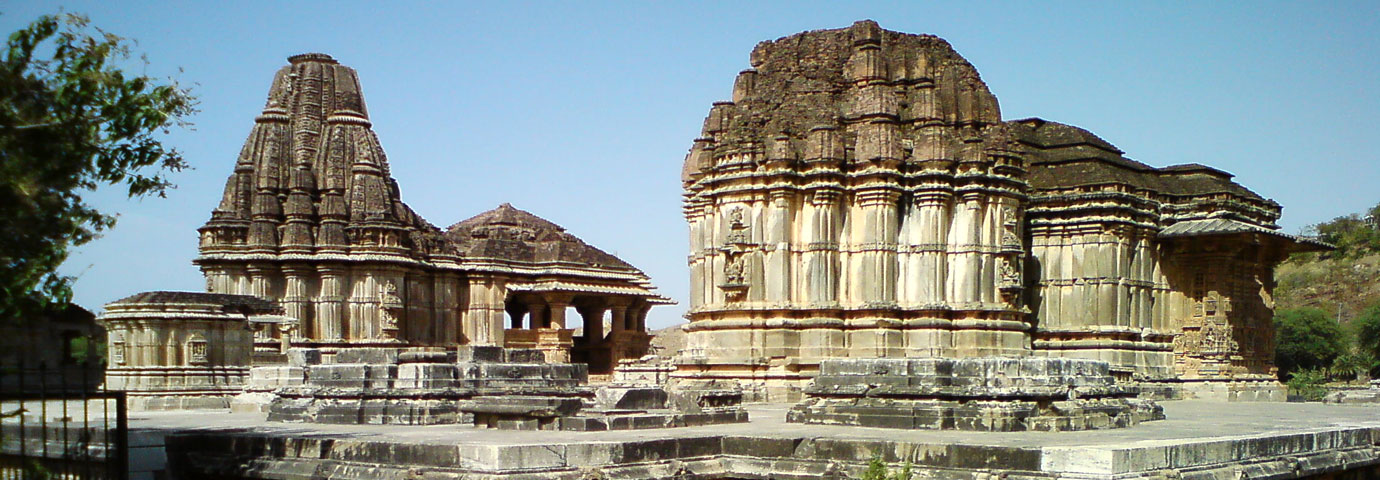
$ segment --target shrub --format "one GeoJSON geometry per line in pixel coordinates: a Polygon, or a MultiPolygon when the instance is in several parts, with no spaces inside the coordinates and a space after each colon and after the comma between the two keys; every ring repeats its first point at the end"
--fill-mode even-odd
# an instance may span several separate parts
{"type": "MultiPolygon", "coordinates": [[[[1351,324],[1354,331],[1358,350],[1374,359],[1380,359],[1380,301],[1365,309],[1351,324]]],[[[1372,376],[1380,376],[1374,361],[1372,359],[1373,364],[1369,365],[1372,376]]]]}
{"type": "Polygon", "coordinates": [[[1324,369],[1332,366],[1338,357],[1348,352],[1350,343],[1346,332],[1323,310],[1309,307],[1278,311],[1273,319],[1276,332],[1276,364],[1279,368],[1280,379],[1290,378],[1289,374],[1295,370],[1310,369],[1324,369]]]}
{"type": "Polygon", "coordinates": [[[1327,382],[1327,376],[1321,369],[1301,369],[1290,373],[1289,378],[1285,383],[1292,392],[1301,396],[1308,401],[1321,401],[1327,392],[1325,385],[1327,382]]]}
{"type": "Polygon", "coordinates": [[[862,476],[860,480],[910,480],[913,475],[911,462],[907,461],[900,471],[890,471],[879,456],[873,456],[862,476]]]}

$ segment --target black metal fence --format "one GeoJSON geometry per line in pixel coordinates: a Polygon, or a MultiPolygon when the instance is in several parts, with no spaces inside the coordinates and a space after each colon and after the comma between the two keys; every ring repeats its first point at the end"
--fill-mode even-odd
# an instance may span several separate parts
{"type": "Polygon", "coordinates": [[[104,369],[94,358],[82,363],[71,362],[27,364],[21,359],[14,365],[0,364],[0,480],[19,479],[128,479],[128,426],[125,392],[107,391],[100,387],[104,369]]]}

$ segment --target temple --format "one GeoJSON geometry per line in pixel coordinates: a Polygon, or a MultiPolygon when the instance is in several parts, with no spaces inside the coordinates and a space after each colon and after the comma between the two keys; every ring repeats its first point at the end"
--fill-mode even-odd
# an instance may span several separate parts
{"type": "Polygon", "coordinates": [[[295,346],[323,348],[478,345],[540,349],[553,361],[591,361],[595,372],[607,373],[619,359],[640,357],[646,353],[645,317],[652,305],[673,303],[655,292],[645,273],[573,236],[557,225],[506,204],[443,230],[424,220],[401,200],[399,184],[390,176],[389,163],[371,126],[356,72],[322,53],[293,56],[274,78],[265,107],[255,122],[225,187],[223,198],[200,231],[200,255],[194,260],[205,275],[208,293],[258,296],[281,304],[284,315],[300,322],[287,339],[295,346]],[[567,307],[573,307],[583,316],[583,333],[577,337],[565,320],[567,307]],[[610,329],[602,328],[607,313],[610,329]]]}
{"type": "Polygon", "coordinates": [[[759,44],[733,85],[732,101],[715,102],[683,165],[684,213],[689,224],[691,284],[687,348],[677,358],[677,379],[739,380],[756,400],[795,401],[826,360],[844,358],[914,358],[1059,357],[1105,361],[1118,381],[1157,382],[1169,395],[1283,399],[1274,376],[1270,297],[1273,267],[1290,253],[1327,246],[1276,231],[1280,206],[1231,181],[1231,175],[1199,164],[1155,168],[1124,158],[1120,150],[1083,129],[1037,119],[1003,121],[997,100],[972,66],[941,38],[886,31],[867,20],[849,28],[807,32],[759,44]]]}
{"type": "Polygon", "coordinates": [[[647,354],[650,342],[645,319],[652,306],[674,303],[655,293],[648,279],[641,271],[612,255],[589,245],[565,231],[562,227],[505,203],[499,207],[448,227],[446,234],[461,255],[468,279],[470,312],[483,311],[491,318],[502,319],[506,311],[509,322],[504,332],[504,345],[516,348],[533,348],[545,351],[549,360],[588,363],[593,372],[610,372],[619,360],[639,358],[647,354]],[[580,316],[581,334],[575,337],[565,315],[571,307],[580,316]],[[607,332],[603,320],[608,317],[607,332]]]}
{"type": "MultiPolygon", "coordinates": [[[[1203,165],[1147,166],[1087,130],[1038,118],[1006,120],[975,68],[938,37],[891,32],[864,20],[847,28],[807,32],[759,44],[733,86],[732,100],[714,104],[682,167],[691,281],[685,338],[662,338],[672,358],[649,353],[646,318],[651,307],[667,303],[641,271],[548,221],[506,203],[442,230],[404,205],[368,119],[355,72],[320,54],[296,55],[278,75],[212,218],[199,232],[208,292],[145,292],[111,303],[99,319],[109,331],[107,386],[125,389],[131,409],[227,409],[242,416],[172,413],[136,417],[143,452],[136,478],[488,478],[558,479],[923,478],[964,479],[1356,479],[1380,477],[1380,428],[1365,408],[1173,400],[1285,401],[1273,364],[1272,269],[1289,254],[1331,246],[1278,231],[1279,205],[1234,182],[1230,174],[1203,165]]],[[[33,429],[22,401],[4,424],[23,458],[26,437],[50,443],[49,426],[33,429]]],[[[66,323],[10,341],[24,359],[24,342],[84,336],[78,311],[66,323]]],[[[81,434],[82,450],[112,452],[126,443],[81,434]]],[[[1328,397],[1374,404],[1380,387],[1328,397]]],[[[24,370],[0,379],[25,390],[24,370]]]]}

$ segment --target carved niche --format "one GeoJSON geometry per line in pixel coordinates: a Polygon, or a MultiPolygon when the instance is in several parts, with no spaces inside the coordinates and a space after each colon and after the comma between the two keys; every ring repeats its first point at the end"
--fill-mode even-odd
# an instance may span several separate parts
{"type": "Polygon", "coordinates": [[[398,329],[398,321],[401,312],[404,308],[403,303],[398,293],[398,287],[394,280],[390,279],[382,283],[380,297],[380,309],[382,324],[381,329],[390,336],[395,336],[398,329]]]}
{"type": "Polygon", "coordinates": [[[126,362],[126,345],[122,337],[117,336],[110,342],[110,355],[112,364],[117,365],[124,365],[126,362]]]}
{"type": "Polygon", "coordinates": [[[190,365],[205,365],[209,363],[208,346],[207,340],[201,334],[194,334],[186,343],[187,360],[190,365]]]}
{"type": "Polygon", "coordinates": [[[740,206],[731,210],[729,214],[729,231],[726,238],[726,243],[733,245],[748,245],[751,241],[751,237],[750,226],[745,222],[743,210],[740,206]]]}
{"type": "Polygon", "coordinates": [[[724,271],[724,282],[718,286],[725,291],[731,301],[740,300],[746,293],[750,286],[746,269],[747,255],[749,250],[755,246],[751,241],[752,236],[750,227],[745,219],[744,209],[740,207],[735,207],[728,213],[728,232],[725,239],[726,245],[722,250],[725,256],[724,271]]]}

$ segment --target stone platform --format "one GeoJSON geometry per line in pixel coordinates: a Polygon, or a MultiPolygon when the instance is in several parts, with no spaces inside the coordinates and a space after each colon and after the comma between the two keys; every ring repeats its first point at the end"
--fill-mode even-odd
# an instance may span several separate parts
{"type": "Polygon", "coordinates": [[[1034,357],[983,357],[959,359],[939,358],[911,358],[829,359],[821,362],[819,374],[804,392],[807,398],[790,410],[787,422],[915,429],[995,431],[1057,431],[1123,428],[1145,421],[1164,419],[1163,411],[1152,401],[1135,398],[1136,392],[1116,383],[1106,362],[1079,359],[1034,357]]]}
{"type": "Polygon", "coordinates": [[[591,432],[505,431],[453,425],[422,426],[316,425],[264,423],[261,416],[238,414],[213,415],[172,412],[142,413],[132,419],[134,431],[179,432],[167,438],[169,466],[181,478],[231,478],[532,479],[771,478],[775,479],[858,478],[872,456],[879,456],[894,468],[911,461],[918,478],[954,480],[999,479],[1175,479],[1210,480],[1328,478],[1362,478],[1380,463],[1380,407],[1282,403],[1233,404],[1202,401],[1164,401],[1168,419],[1123,429],[1076,432],[1004,432],[922,431],[785,423],[788,404],[750,405],[751,423],[674,429],[591,432]]]}
{"type": "Polygon", "coordinates": [[[548,363],[540,350],[491,347],[463,347],[454,351],[409,351],[401,349],[365,348],[345,350],[335,354],[332,363],[305,365],[305,382],[299,386],[289,386],[278,389],[268,411],[269,421],[320,423],[429,425],[467,423],[492,428],[521,429],[556,429],[558,417],[571,416],[594,398],[594,390],[586,386],[587,368],[585,364],[548,363]]]}
{"type": "Polygon", "coordinates": [[[546,363],[541,350],[467,346],[449,350],[362,348],[338,351],[329,361],[307,349],[294,349],[289,355],[292,366],[256,369],[271,381],[257,381],[254,385],[281,385],[270,393],[249,390],[231,409],[238,412],[255,412],[261,396],[267,395],[267,420],[280,422],[334,424],[394,424],[417,425],[458,424],[509,430],[559,430],[592,431],[663,428],[747,422],[747,413],[741,407],[741,391],[717,388],[712,385],[688,385],[668,391],[660,386],[609,386],[598,388],[588,386],[586,364],[546,363]]]}

